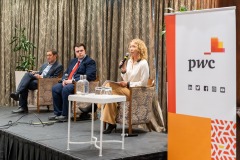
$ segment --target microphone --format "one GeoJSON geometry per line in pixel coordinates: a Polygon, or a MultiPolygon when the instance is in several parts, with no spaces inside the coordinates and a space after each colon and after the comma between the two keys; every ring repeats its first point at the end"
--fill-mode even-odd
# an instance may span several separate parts
{"type": "Polygon", "coordinates": [[[122,62],[119,66],[119,68],[120,70],[127,59],[129,55],[129,53],[126,53],[126,55],[122,61],[122,62]]]}
{"type": "MultiPolygon", "coordinates": [[[[66,73],[64,74],[65,78],[64,80],[69,80],[68,79],[68,74],[66,73]]],[[[62,83],[63,81],[63,80],[59,80],[58,83],[62,83]]]]}
{"type": "Polygon", "coordinates": [[[137,134],[132,134],[134,133],[130,134],[125,134],[125,137],[134,137],[139,135],[137,134]]]}
{"type": "Polygon", "coordinates": [[[65,76],[65,80],[68,80],[68,74],[66,72],[65,76]]]}

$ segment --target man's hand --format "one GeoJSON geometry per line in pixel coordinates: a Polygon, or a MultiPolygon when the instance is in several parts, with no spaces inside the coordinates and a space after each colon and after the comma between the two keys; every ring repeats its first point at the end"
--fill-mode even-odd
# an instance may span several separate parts
{"type": "Polygon", "coordinates": [[[65,80],[62,82],[62,86],[64,86],[68,84],[72,84],[72,80],[65,80]]]}
{"type": "Polygon", "coordinates": [[[35,74],[39,71],[28,70],[28,72],[29,72],[34,75],[35,74]]]}
{"type": "Polygon", "coordinates": [[[42,78],[44,78],[42,76],[38,74],[34,74],[34,75],[37,79],[42,78]]]}

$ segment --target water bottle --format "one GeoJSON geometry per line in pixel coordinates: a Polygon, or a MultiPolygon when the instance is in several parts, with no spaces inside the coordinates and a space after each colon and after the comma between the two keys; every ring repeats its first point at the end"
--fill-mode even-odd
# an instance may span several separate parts
{"type": "Polygon", "coordinates": [[[85,88],[83,79],[83,75],[80,75],[80,79],[78,82],[77,80],[76,87],[77,94],[85,94],[85,88]]]}
{"type": "Polygon", "coordinates": [[[83,76],[84,86],[84,93],[87,94],[89,93],[89,83],[87,79],[87,75],[85,75],[83,76]]]}

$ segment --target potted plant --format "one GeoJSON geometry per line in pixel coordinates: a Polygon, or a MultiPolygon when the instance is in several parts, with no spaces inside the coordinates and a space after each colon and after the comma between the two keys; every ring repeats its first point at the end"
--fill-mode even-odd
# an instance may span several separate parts
{"type": "Polygon", "coordinates": [[[13,36],[11,41],[10,44],[12,46],[13,50],[13,52],[21,54],[19,57],[19,59],[17,62],[16,71],[15,71],[16,89],[18,85],[25,72],[34,68],[32,67],[35,66],[35,58],[33,55],[33,49],[36,48],[34,44],[28,40],[28,39],[25,32],[25,28],[21,29],[15,28],[15,35],[13,36]]]}

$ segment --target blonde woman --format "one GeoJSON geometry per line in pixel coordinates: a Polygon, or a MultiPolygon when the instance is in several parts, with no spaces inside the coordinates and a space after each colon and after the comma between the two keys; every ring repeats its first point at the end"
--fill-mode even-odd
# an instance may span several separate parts
{"type": "MultiPolygon", "coordinates": [[[[122,64],[120,61],[120,65],[122,65],[121,72],[121,76],[124,80],[117,83],[114,83],[110,82],[105,85],[108,86],[112,87],[112,94],[119,95],[125,95],[127,99],[127,101],[129,101],[130,93],[129,87],[143,86],[147,86],[147,84],[149,76],[149,68],[147,60],[148,57],[147,48],[145,44],[142,40],[138,39],[133,39],[129,44],[129,49],[130,58],[127,63],[122,64]]],[[[106,134],[110,134],[114,128],[116,131],[116,121],[115,121],[117,113],[117,105],[118,104],[115,103],[111,104],[107,104],[104,108],[104,115],[101,119],[105,122],[108,123],[108,128],[102,133],[106,134]]]]}

